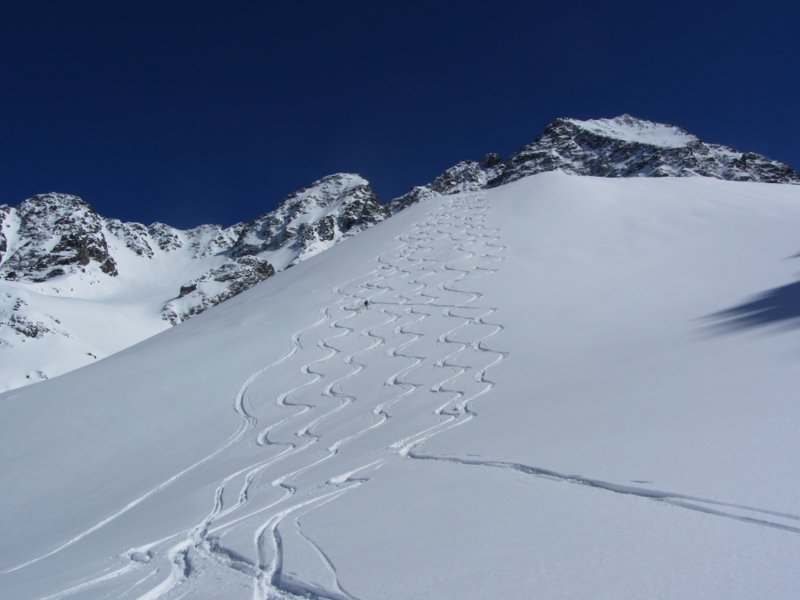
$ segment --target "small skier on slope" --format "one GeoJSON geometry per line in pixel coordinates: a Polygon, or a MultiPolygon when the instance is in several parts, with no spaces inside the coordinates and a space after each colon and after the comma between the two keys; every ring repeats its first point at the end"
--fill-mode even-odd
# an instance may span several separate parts
{"type": "Polygon", "coordinates": [[[365,299],[364,302],[364,306],[367,310],[369,308],[370,304],[368,299],[365,299]]]}

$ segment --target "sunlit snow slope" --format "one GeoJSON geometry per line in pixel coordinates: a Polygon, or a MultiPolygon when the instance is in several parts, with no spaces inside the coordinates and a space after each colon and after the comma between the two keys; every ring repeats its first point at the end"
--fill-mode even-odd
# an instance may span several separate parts
{"type": "Polygon", "coordinates": [[[800,457],[798,253],[800,249],[800,187],[704,179],[603,179],[543,173],[495,189],[431,198],[179,326],[86,368],[0,396],[0,591],[14,600],[78,598],[146,599],[217,598],[445,599],[528,598],[795,598],[800,585],[800,457]]]}

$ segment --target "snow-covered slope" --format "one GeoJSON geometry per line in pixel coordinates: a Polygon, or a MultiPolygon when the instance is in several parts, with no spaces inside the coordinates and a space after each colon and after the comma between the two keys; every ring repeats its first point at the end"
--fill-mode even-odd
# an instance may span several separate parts
{"type": "Polygon", "coordinates": [[[69,371],[125,348],[225,300],[288,267],[385,218],[386,210],[379,204],[366,181],[356,175],[340,174],[323,178],[302,191],[288,197],[277,210],[248,223],[225,228],[208,224],[184,231],[159,223],[148,226],[103,218],[79,197],[54,193],[35,196],[16,207],[0,206],[0,390],[10,389],[69,371]],[[263,239],[268,228],[269,243],[254,245],[252,239],[263,239]]]}
{"type": "Polygon", "coordinates": [[[788,165],[754,154],[706,143],[678,127],[625,116],[587,121],[558,118],[538,138],[507,159],[490,153],[480,161],[461,161],[428,184],[417,187],[383,207],[367,181],[357,175],[340,173],[323,178],[287,197],[276,211],[228,228],[207,224],[185,232],[160,223],[147,226],[102,218],[79,198],[63,194],[45,194],[29,199],[16,208],[0,205],[0,391],[57,375],[97,360],[213,307],[280,271],[313,256],[417,202],[440,196],[494,188],[537,173],[552,171],[607,177],[656,176],[704,176],[727,180],[798,184],[800,175],[788,165]]]}
{"type": "Polygon", "coordinates": [[[545,173],[493,189],[434,197],[168,331],[77,372],[0,395],[0,532],[0,590],[14,600],[43,599],[432,598],[793,599],[800,585],[799,438],[797,260],[800,224],[800,187],[696,178],[608,179],[545,173]]]}

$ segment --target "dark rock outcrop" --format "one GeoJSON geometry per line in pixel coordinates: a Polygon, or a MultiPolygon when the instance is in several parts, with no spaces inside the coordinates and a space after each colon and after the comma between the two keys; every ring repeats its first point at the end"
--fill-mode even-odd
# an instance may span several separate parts
{"type": "MultiPolygon", "coordinates": [[[[35,196],[23,202],[16,210],[15,217],[18,221],[17,235],[22,241],[12,253],[9,248],[0,268],[0,276],[10,280],[24,279],[36,282],[41,282],[77,269],[84,269],[94,263],[101,272],[109,276],[118,275],[115,259],[111,256],[105,237],[103,220],[80,198],[64,194],[51,193],[35,196]]],[[[10,217],[10,211],[6,210],[4,221],[10,217]]]]}
{"type": "Polygon", "coordinates": [[[505,161],[498,155],[490,154],[481,161],[464,161],[447,170],[428,185],[416,187],[389,203],[392,214],[426,198],[504,185],[530,175],[556,170],[571,174],[605,177],[666,177],[703,176],[726,180],[769,183],[800,184],[800,173],[788,165],[754,153],[743,153],[725,146],[706,143],[680,128],[623,115],[617,118],[582,121],[571,119],[558,119],[549,125],[535,141],[523,147],[505,161]]]}
{"type": "Polygon", "coordinates": [[[206,310],[248,289],[275,274],[275,269],[268,261],[255,257],[241,257],[209,271],[200,277],[181,286],[178,297],[166,303],[161,310],[162,317],[174,325],[206,310]]]}
{"type": "Polygon", "coordinates": [[[381,204],[367,181],[357,175],[340,173],[323,178],[287,197],[276,210],[261,216],[242,227],[240,236],[231,249],[231,256],[236,257],[252,256],[289,247],[292,252],[279,268],[284,268],[301,261],[329,247],[344,237],[367,228],[388,217],[388,210],[381,204]]]}
{"type": "Polygon", "coordinates": [[[388,207],[392,214],[420,201],[434,196],[479,190],[485,188],[490,181],[498,177],[504,167],[503,159],[497,154],[492,153],[487,155],[480,161],[463,161],[448,169],[429,184],[415,187],[409,192],[391,201],[388,207]]]}
{"type": "Polygon", "coordinates": [[[606,177],[665,176],[703,176],[726,180],[771,183],[800,183],[800,173],[783,163],[752,153],[742,153],[729,147],[706,143],[678,127],[651,122],[625,115],[616,118],[587,121],[559,119],[550,124],[536,141],[522,148],[508,160],[504,169],[491,185],[502,185],[526,176],[556,169],[571,174],[606,177]]]}

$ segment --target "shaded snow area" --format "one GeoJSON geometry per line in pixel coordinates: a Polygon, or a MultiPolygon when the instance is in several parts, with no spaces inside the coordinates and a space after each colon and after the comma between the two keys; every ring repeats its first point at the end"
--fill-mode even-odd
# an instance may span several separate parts
{"type": "Polygon", "coordinates": [[[800,455],[798,254],[800,250],[800,187],[704,179],[605,179],[545,173],[490,190],[432,197],[166,332],[80,370],[0,395],[0,590],[13,600],[124,599],[550,599],[793,599],[800,588],[800,455]]]}
{"type": "Polygon", "coordinates": [[[565,121],[591,132],[605,137],[635,143],[675,148],[683,147],[694,142],[700,142],[697,137],[678,127],[639,119],[626,115],[613,118],[587,120],[565,119],[565,121]]]}

